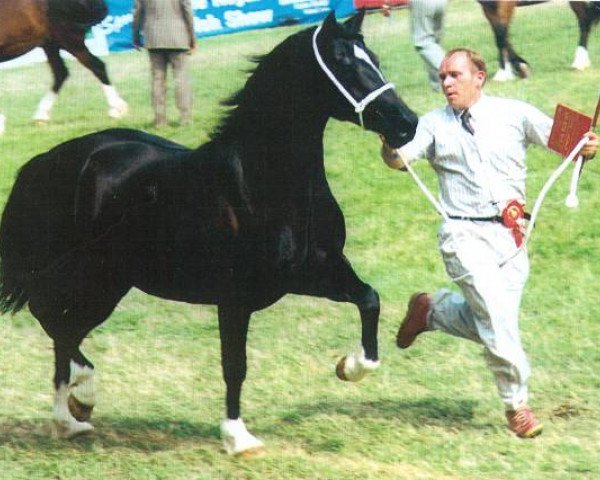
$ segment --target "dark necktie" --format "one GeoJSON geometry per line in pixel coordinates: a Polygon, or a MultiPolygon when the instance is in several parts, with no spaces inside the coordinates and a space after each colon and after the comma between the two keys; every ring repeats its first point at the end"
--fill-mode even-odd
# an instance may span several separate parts
{"type": "Polygon", "coordinates": [[[462,126],[466,131],[472,135],[474,135],[474,130],[472,125],[470,121],[471,115],[468,109],[465,109],[462,113],[460,117],[462,126]]]}

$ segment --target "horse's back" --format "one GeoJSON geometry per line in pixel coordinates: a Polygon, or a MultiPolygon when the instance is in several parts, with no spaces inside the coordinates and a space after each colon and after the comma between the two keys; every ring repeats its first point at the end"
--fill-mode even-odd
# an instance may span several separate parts
{"type": "MultiPolygon", "coordinates": [[[[91,223],[89,216],[99,209],[98,204],[106,201],[108,192],[119,190],[117,177],[124,179],[135,177],[134,173],[173,156],[186,153],[188,149],[177,144],[139,131],[124,129],[111,129],[77,138],[59,145],[27,162],[20,170],[3,213],[0,228],[0,245],[2,296],[16,288],[26,288],[35,275],[66,254],[82,248],[91,240],[91,235],[102,235],[101,228],[110,229],[109,221],[118,222],[119,215],[100,216],[99,223],[91,223]],[[97,189],[88,189],[89,183],[93,183],[97,189]],[[103,184],[107,187],[104,191],[98,186],[103,184]]],[[[129,200],[143,202],[145,198],[129,200]]]]}
{"type": "Polygon", "coordinates": [[[43,44],[48,34],[48,24],[44,2],[39,0],[2,0],[0,3],[0,62],[9,60],[24,54],[36,47],[43,44]]]}

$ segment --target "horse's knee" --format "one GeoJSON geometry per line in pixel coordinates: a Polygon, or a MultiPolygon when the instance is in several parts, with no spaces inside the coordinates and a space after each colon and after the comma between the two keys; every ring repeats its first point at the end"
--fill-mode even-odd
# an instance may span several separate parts
{"type": "Polygon", "coordinates": [[[379,295],[377,291],[371,287],[367,285],[367,289],[363,293],[357,300],[357,305],[361,311],[374,311],[379,312],[380,308],[380,300],[379,295]]]}

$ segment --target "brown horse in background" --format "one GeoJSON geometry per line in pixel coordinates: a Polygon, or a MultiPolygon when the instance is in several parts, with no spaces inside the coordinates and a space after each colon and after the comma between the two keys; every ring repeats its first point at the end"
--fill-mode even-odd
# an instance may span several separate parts
{"type": "Polygon", "coordinates": [[[50,111],[63,84],[69,74],[64,61],[60,54],[60,50],[65,50],[74,56],[78,61],[92,72],[100,81],[109,106],[109,115],[117,119],[127,112],[127,104],[118,94],[110,82],[104,63],[90,52],[85,44],[85,35],[87,30],[104,19],[109,12],[104,0],[0,0],[0,62],[4,62],[20,56],[39,46],[45,51],[54,79],[51,90],[42,98],[34,115],[35,121],[44,122],[50,120],[50,111]]]}
{"type": "MultiPolygon", "coordinates": [[[[541,3],[545,1],[530,1],[526,0],[516,1],[507,0],[503,1],[487,1],[479,0],[485,15],[493,29],[497,46],[499,51],[499,63],[500,67],[493,79],[499,81],[513,80],[515,72],[521,79],[529,76],[531,69],[527,61],[517,54],[510,43],[508,32],[510,23],[516,7],[541,3]]],[[[572,65],[573,69],[584,70],[591,65],[587,49],[588,38],[592,27],[600,21],[600,1],[569,1],[570,6],[577,18],[580,33],[579,42],[572,65]]]]}

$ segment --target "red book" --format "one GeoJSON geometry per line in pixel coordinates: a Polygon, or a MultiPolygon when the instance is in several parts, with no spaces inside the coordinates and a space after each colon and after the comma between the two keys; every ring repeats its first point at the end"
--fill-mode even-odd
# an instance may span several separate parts
{"type": "Polygon", "coordinates": [[[585,133],[590,130],[592,123],[592,118],[563,105],[558,103],[555,113],[553,124],[548,142],[548,148],[558,153],[564,157],[566,157],[583,137],[585,133]]]}

